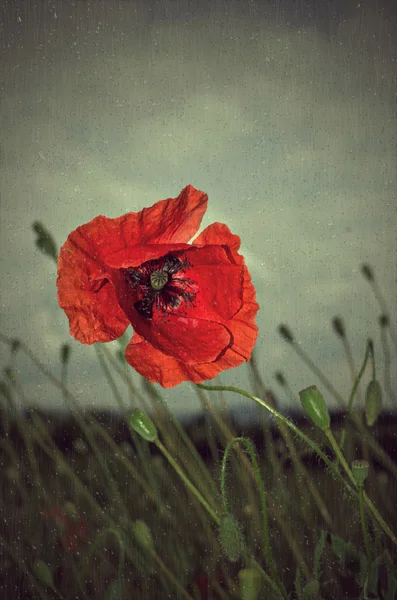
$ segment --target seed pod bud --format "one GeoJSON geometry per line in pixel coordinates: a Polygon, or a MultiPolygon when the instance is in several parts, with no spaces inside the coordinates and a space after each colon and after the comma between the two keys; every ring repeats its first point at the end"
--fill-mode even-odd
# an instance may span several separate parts
{"type": "Polygon", "coordinates": [[[158,434],[157,429],[149,417],[143,412],[136,408],[133,412],[129,420],[130,427],[144,439],[150,442],[154,442],[158,438],[158,434]]]}
{"type": "Polygon", "coordinates": [[[37,221],[33,223],[32,227],[36,234],[36,238],[35,243],[37,248],[46,254],[56,262],[58,258],[58,253],[56,245],[51,235],[40,222],[37,221]]]}
{"type": "Polygon", "coordinates": [[[261,574],[259,573],[257,569],[251,568],[247,568],[239,571],[238,575],[240,587],[240,595],[242,600],[257,600],[261,592],[262,588],[261,574]]]}
{"type": "Polygon", "coordinates": [[[378,320],[379,324],[382,328],[385,328],[389,326],[389,316],[385,314],[381,314],[378,320]]]}
{"type": "Polygon", "coordinates": [[[4,374],[6,378],[7,378],[9,382],[14,383],[16,379],[14,370],[10,367],[6,367],[4,370],[4,374]]]}
{"type": "Polygon", "coordinates": [[[54,585],[52,574],[50,569],[44,561],[40,560],[36,560],[33,565],[33,570],[37,578],[44,584],[49,587],[53,589],[54,585]]]}
{"type": "Polygon", "coordinates": [[[220,521],[219,536],[219,541],[224,554],[233,562],[237,561],[243,550],[243,537],[240,525],[231,513],[224,513],[221,517],[220,521]]]}
{"type": "Polygon", "coordinates": [[[305,587],[303,591],[303,597],[308,600],[310,600],[317,597],[318,594],[320,589],[320,585],[318,580],[311,580],[305,587]]]}
{"type": "Polygon", "coordinates": [[[274,375],[275,377],[275,378],[279,384],[280,385],[284,387],[286,384],[286,380],[282,372],[278,371],[276,371],[274,375]]]}
{"type": "Polygon", "coordinates": [[[382,394],[380,385],[377,380],[371,380],[368,385],[366,390],[365,405],[366,420],[369,427],[373,426],[382,409],[382,394]]]}
{"type": "Polygon", "coordinates": [[[293,335],[290,329],[285,325],[281,325],[278,327],[278,331],[280,335],[284,340],[285,341],[289,343],[293,343],[294,341],[293,335]]]}
{"type": "Polygon", "coordinates": [[[16,354],[20,347],[21,343],[18,339],[12,339],[11,342],[11,350],[12,354],[16,354]]]}
{"type": "Polygon", "coordinates": [[[368,475],[369,467],[369,463],[364,460],[354,460],[351,465],[352,473],[359,487],[363,487],[365,481],[368,475]]]}
{"type": "Polygon", "coordinates": [[[143,520],[138,520],[133,523],[133,534],[136,541],[143,549],[151,551],[154,550],[154,546],[153,539],[151,532],[149,528],[143,520]]]}
{"type": "Polygon", "coordinates": [[[64,343],[61,347],[60,353],[61,363],[64,365],[68,364],[70,356],[71,350],[70,344],[64,343]]]}
{"type": "Polygon", "coordinates": [[[313,423],[323,431],[329,428],[330,424],[330,416],[324,399],[317,387],[314,385],[299,392],[300,399],[303,406],[313,423]]]}
{"type": "Polygon", "coordinates": [[[361,271],[363,275],[368,281],[372,282],[374,279],[373,271],[372,270],[371,266],[367,264],[363,264],[361,267],[361,271]]]}
{"type": "Polygon", "coordinates": [[[343,320],[339,317],[335,317],[332,321],[332,326],[335,332],[340,338],[344,339],[345,337],[345,328],[343,320]]]}

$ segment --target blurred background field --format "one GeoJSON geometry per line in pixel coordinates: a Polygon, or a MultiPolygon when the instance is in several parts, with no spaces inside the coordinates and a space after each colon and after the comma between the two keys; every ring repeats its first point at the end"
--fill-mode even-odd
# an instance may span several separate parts
{"type": "MultiPolygon", "coordinates": [[[[207,392],[192,385],[202,411],[178,420],[162,397],[160,388],[144,380],[136,387],[121,352],[112,353],[105,346],[95,345],[104,381],[120,407],[120,411],[83,411],[67,386],[69,362],[74,359],[67,346],[60,346],[61,378],[55,376],[21,343],[1,337],[2,344],[9,347],[9,360],[1,384],[2,401],[1,438],[1,542],[0,586],[5,598],[141,598],[254,599],[280,597],[253,565],[264,565],[268,559],[261,526],[261,511],[257,483],[249,457],[239,446],[231,456],[226,480],[231,513],[238,520],[248,550],[229,556],[219,537],[220,533],[203,506],[175,472],[160,448],[140,438],[128,425],[132,409],[138,407],[151,415],[166,449],[216,513],[221,514],[221,462],[227,445],[235,436],[244,436],[254,444],[266,495],[270,541],[280,581],[293,598],[375,598],[393,600],[397,591],[396,547],[367,514],[372,557],[363,541],[362,523],[356,499],[351,496],[318,455],[263,408],[245,413],[231,410],[225,401],[229,392],[207,392]],[[34,361],[62,396],[70,411],[18,410],[16,405],[29,403],[13,364],[18,354],[34,361]],[[129,390],[125,395],[118,389],[123,379],[129,390]]],[[[343,447],[348,464],[358,459],[367,461],[369,473],[365,489],[392,532],[397,530],[395,507],[397,495],[397,416],[377,402],[371,405],[364,385],[356,387],[358,396],[365,396],[360,405],[346,402],[338,394],[336,381],[330,381],[291,338],[292,333],[285,326],[278,328],[286,343],[298,352],[309,386],[315,379],[346,409],[331,412],[331,432],[343,447]]],[[[252,392],[274,409],[279,409],[278,395],[264,385],[255,355],[247,366],[252,392]]],[[[301,411],[290,411],[287,417],[315,441],[331,460],[335,459],[332,446],[301,411]]],[[[354,366],[340,317],[332,322],[352,371],[352,391],[359,371],[374,371],[374,356],[367,352],[361,368],[354,366]]],[[[384,364],[396,359],[386,313],[381,319],[384,364]]],[[[275,385],[298,404],[297,389],[280,370],[274,374],[275,385]]],[[[386,369],[386,379],[377,371],[383,395],[395,402],[396,394],[389,386],[386,369]]],[[[373,274],[366,265],[362,272],[373,274]]]]}

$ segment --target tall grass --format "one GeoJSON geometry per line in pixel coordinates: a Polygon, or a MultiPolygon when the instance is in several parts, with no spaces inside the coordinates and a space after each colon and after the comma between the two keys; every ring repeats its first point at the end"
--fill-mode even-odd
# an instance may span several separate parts
{"type": "MultiPolygon", "coordinates": [[[[341,341],[352,378],[351,396],[344,398],[302,348],[288,326],[280,324],[279,333],[307,370],[308,387],[313,374],[340,405],[338,419],[330,419],[317,390],[303,401],[308,415],[294,422],[277,410],[277,403],[264,384],[254,355],[249,365],[253,391],[210,385],[193,385],[207,418],[202,430],[184,428],[169,409],[160,392],[146,380],[135,387],[121,355],[96,344],[98,361],[123,415],[120,425],[123,441],[95,413],[82,413],[68,383],[68,367],[72,358],[67,346],[60,347],[61,377],[57,378],[23,342],[0,335],[0,340],[9,350],[10,361],[0,385],[4,405],[0,442],[1,471],[0,586],[3,598],[46,599],[231,599],[251,600],[279,598],[313,599],[366,598],[389,600],[397,598],[397,466],[395,454],[396,419],[382,417],[382,394],[397,400],[391,384],[390,367],[397,345],[391,318],[372,269],[366,264],[362,270],[381,306],[380,328],[385,369],[382,379],[376,367],[376,355],[370,338],[362,356],[354,359],[342,318],[332,320],[333,330],[341,341]],[[32,408],[25,418],[16,408],[18,401],[29,404],[13,362],[17,353],[24,354],[62,394],[70,410],[75,441],[68,453],[57,443],[45,414],[32,408]],[[224,397],[231,393],[251,398],[271,420],[263,418],[253,431],[257,444],[236,430],[235,423],[217,395],[224,397]],[[370,369],[372,382],[366,393],[364,410],[356,407],[358,384],[366,370],[370,369]],[[200,436],[208,446],[211,458],[204,461],[194,441],[200,436]],[[120,394],[117,383],[121,379],[128,384],[128,400],[120,394]],[[392,448],[383,442],[388,433],[392,448]]],[[[298,395],[281,370],[274,377],[287,394],[298,395]]],[[[56,256],[56,249],[50,245],[49,254],[56,256]]]]}

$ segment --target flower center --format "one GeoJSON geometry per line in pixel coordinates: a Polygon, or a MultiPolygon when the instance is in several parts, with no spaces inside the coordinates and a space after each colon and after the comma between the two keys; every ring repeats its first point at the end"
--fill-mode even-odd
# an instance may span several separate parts
{"type": "Polygon", "coordinates": [[[142,318],[152,319],[154,311],[161,313],[166,316],[180,307],[183,301],[187,304],[192,305],[197,292],[197,287],[193,281],[183,276],[184,272],[191,267],[190,263],[184,259],[183,260],[172,254],[168,254],[160,258],[147,261],[136,267],[126,269],[125,276],[128,283],[134,291],[138,299],[133,305],[142,318]]]}
{"type": "Polygon", "coordinates": [[[150,283],[153,289],[156,290],[160,290],[165,286],[168,281],[168,275],[166,271],[164,270],[157,270],[150,274],[150,283]]]}

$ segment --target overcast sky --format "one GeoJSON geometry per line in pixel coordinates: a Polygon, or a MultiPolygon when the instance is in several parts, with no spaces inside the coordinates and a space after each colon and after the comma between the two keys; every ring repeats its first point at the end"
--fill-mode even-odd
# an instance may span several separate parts
{"type": "MultiPolygon", "coordinates": [[[[267,384],[280,392],[272,377],[275,370],[283,371],[296,392],[317,381],[276,333],[278,323],[289,323],[299,340],[345,396],[350,391],[349,374],[341,344],[330,329],[330,320],[336,313],[344,316],[357,364],[362,362],[367,336],[374,336],[380,376],[382,364],[377,322],[380,310],[360,272],[360,263],[371,262],[390,306],[396,306],[397,201],[396,168],[396,17],[392,2],[255,2],[131,1],[3,2],[1,25],[1,258],[0,332],[24,340],[55,373],[59,374],[59,346],[66,341],[72,344],[71,386],[82,406],[115,406],[98,365],[94,349],[70,339],[66,316],[56,303],[56,267],[34,247],[32,221],[41,220],[61,246],[71,230],[100,214],[113,217],[148,206],[163,198],[175,197],[188,183],[206,192],[210,199],[202,227],[216,221],[225,222],[242,240],[242,248],[257,291],[259,336],[256,348],[261,371],[267,384]]],[[[28,402],[40,406],[62,407],[62,398],[21,356],[16,362],[28,402]]],[[[179,411],[200,406],[189,382],[164,392],[169,405],[179,411]]],[[[248,387],[247,366],[223,373],[221,382],[248,387]]],[[[1,367],[8,365],[8,354],[1,345],[1,367]]],[[[392,379],[397,388],[396,367],[392,379]]]]}

